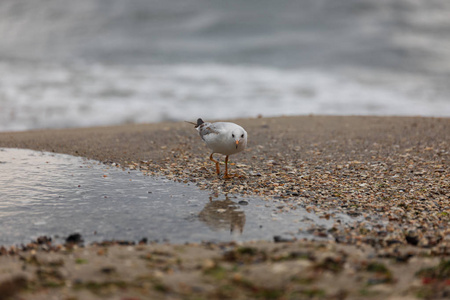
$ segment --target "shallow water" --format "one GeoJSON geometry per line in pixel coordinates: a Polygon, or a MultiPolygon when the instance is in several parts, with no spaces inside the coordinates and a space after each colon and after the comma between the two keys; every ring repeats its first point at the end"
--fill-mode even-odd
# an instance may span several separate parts
{"type": "MultiPolygon", "coordinates": [[[[298,207],[294,210],[279,212],[280,204],[253,197],[231,196],[221,195],[215,196],[192,185],[173,182],[163,178],[144,176],[138,171],[126,171],[94,161],[67,155],[49,153],[18,149],[0,149],[0,226],[1,230],[0,245],[6,245],[26,243],[42,235],[50,236],[58,242],[63,242],[65,237],[76,232],[82,235],[86,243],[113,239],[135,241],[146,238],[150,241],[156,240],[161,241],[167,240],[174,243],[209,241],[251,240],[255,239],[272,240],[275,235],[290,238],[314,237],[306,231],[313,224],[327,228],[331,227],[336,220],[325,220],[298,207]]],[[[344,215],[337,216],[341,222],[351,222],[356,220],[344,215]]]]}

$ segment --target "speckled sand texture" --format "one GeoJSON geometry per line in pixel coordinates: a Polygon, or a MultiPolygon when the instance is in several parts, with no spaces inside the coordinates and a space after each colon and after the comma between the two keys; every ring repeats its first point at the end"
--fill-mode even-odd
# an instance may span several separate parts
{"type": "MultiPolygon", "coordinates": [[[[195,183],[202,188],[217,192],[257,195],[280,203],[280,210],[289,210],[301,205],[325,218],[338,212],[365,216],[365,221],[349,225],[336,224],[332,230],[324,232],[317,228],[310,228],[314,234],[331,238],[331,242],[316,242],[274,243],[260,242],[229,246],[196,245],[214,252],[211,259],[198,258],[188,267],[184,267],[185,257],[167,267],[167,257],[163,254],[151,255],[158,245],[139,250],[116,246],[106,248],[113,252],[142,251],[144,259],[149,254],[151,258],[145,268],[131,276],[121,274],[126,262],[112,259],[109,263],[114,265],[114,272],[109,281],[125,281],[124,285],[116,283],[98,287],[97,291],[109,293],[110,298],[124,299],[128,289],[136,299],[168,295],[175,299],[195,296],[201,299],[273,298],[296,299],[300,297],[351,299],[383,296],[444,298],[449,295],[450,199],[450,118],[303,116],[233,120],[245,128],[249,135],[248,148],[245,152],[231,156],[230,172],[236,177],[226,180],[217,176],[207,148],[191,125],[184,123],[166,123],[97,128],[0,133],[0,147],[14,147],[58,152],[81,156],[140,170],[151,175],[164,175],[174,180],[195,183]],[[305,279],[286,267],[284,260],[309,274],[305,279]],[[273,280],[257,274],[275,272],[271,278],[285,278],[281,280],[273,280]],[[198,273],[193,279],[183,272],[191,268],[198,273]],[[286,257],[275,254],[283,248],[289,249],[286,257]],[[230,258],[224,248],[240,252],[230,258]],[[162,255],[161,266],[155,266],[153,260],[162,255]],[[324,248],[329,258],[317,258],[324,248]],[[240,263],[241,251],[250,257],[240,263]],[[433,267],[432,271],[416,272],[423,267],[433,267]],[[172,278],[176,283],[165,283],[165,278],[172,278]],[[263,247],[262,254],[253,248],[263,247]],[[137,276],[143,276],[142,281],[136,281],[137,276]],[[342,283],[332,278],[344,278],[342,283]],[[402,274],[409,279],[405,283],[402,274]]],[[[97,294],[86,287],[87,278],[97,271],[96,266],[85,275],[73,275],[69,266],[68,273],[62,276],[62,283],[50,288],[50,294],[66,293],[80,299],[95,298],[97,294]]],[[[10,250],[4,250],[0,261],[10,261],[11,268],[2,267],[0,292],[7,280],[20,273],[16,266],[26,265],[33,255],[52,256],[41,250],[10,250]]],[[[23,281],[13,292],[30,298],[30,285],[42,294],[46,287],[40,277],[39,268],[47,269],[46,264],[37,263],[37,269],[30,268],[23,281]]],[[[84,249],[75,249],[74,255],[60,254],[64,264],[71,265],[77,255],[87,255],[86,261],[96,260],[98,249],[91,246],[84,249]]],[[[167,245],[169,252],[179,248],[175,245],[167,245]]]]}

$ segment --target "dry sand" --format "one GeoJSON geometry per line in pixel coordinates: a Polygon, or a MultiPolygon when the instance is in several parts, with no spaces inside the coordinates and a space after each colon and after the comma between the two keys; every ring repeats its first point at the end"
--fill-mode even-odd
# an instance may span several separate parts
{"type": "Polygon", "coordinates": [[[0,133],[0,147],[11,147],[50,151],[81,156],[140,170],[151,175],[164,175],[174,180],[194,182],[201,187],[218,193],[235,193],[257,195],[282,203],[281,209],[289,210],[301,205],[325,218],[338,212],[364,216],[366,221],[347,226],[339,224],[325,233],[318,228],[310,228],[315,235],[330,237],[330,242],[299,241],[278,243],[260,242],[239,244],[100,246],[50,246],[45,243],[32,245],[24,249],[3,249],[0,259],[0,299],[10,295],[18,299],[49,299],[50,295],[63,299],[94,299],[104,297],[111,299],[225,299],[267,299],[334,298],[338,299],[383,298],[447,298],[450,294],[450,226],[450,175],[448,166],[450,152],[450,119],[441,118],[359,117],[304,116],[234,120],[249,132],[249,149],[232,157],[231,171],[237,176],[227,181],[217,176],[208,157],[210,153],[190,124],[184,123],[166,123],[96,128],[0,133]]]}

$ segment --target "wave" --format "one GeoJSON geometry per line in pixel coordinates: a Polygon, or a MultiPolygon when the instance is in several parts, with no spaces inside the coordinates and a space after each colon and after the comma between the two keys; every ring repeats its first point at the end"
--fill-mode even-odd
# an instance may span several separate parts
{"type": "Polygon", "coordinates": [[[405,76],[389,78],[387,74],[378,75],[347,72],[337,73],[303,69],[289,70],[265,67],[224,65],[216,64],[150,65],[131,66],[77,63],[70,64],[17,62],[0,62],[0,131],[10,131],[44,128],[80,127],[132,123],[146,123],[166,121],[194,120],[199,117],[206,119],[229,119],[246,117],[319,114],[326,115],[358,115],[439,116],[450,117],[450,104],[445,98],[435,94],[433,87],[412,77],[405,81],[405,76]]]}

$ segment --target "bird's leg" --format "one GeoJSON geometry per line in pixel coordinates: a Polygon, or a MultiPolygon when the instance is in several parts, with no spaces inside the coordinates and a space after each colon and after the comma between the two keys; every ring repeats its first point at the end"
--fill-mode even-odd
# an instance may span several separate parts
{"type": "Polygon", "coordinates": [[[225,171],[224,178],[230,178],[232,177],[228,175],[228,156],[229,158],[228,154],[225,159],[225,171]]]}
{"type": "Polygon", "coordinates": [[[210,160],[214,162],[215,162],[216,166],[216,172],[219,176],[220,172],[219,162],[213,158],[213,154],[214,154],[213,152],[210,156],[210,160]]]}

